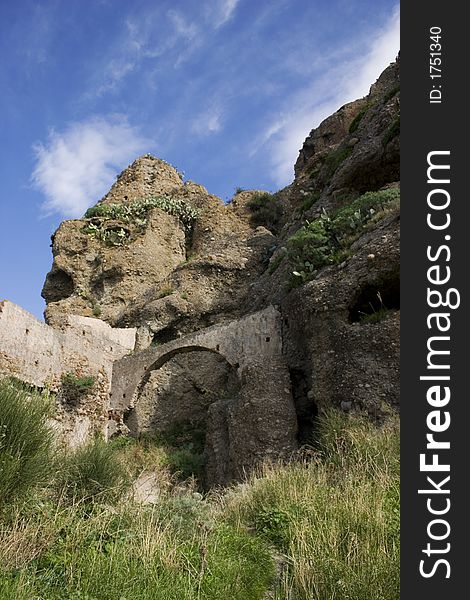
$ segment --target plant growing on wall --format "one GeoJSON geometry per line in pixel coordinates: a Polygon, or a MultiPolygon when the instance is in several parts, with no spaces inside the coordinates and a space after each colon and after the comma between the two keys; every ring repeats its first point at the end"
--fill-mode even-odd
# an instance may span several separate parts
{"type": "Polygon", "coordinates": [[[68,404],[75,405],[82,399],[91,394],[94,388],[96,381],[95,376],[77,376],[73,373],[69,372],[63,374],[61,379],[62,389],[62,394],[64,399],[68,404]]]}

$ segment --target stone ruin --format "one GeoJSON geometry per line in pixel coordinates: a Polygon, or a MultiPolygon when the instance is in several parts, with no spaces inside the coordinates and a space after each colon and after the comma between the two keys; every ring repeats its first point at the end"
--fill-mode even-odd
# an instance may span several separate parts
{"type": "Polygon", "coordinates": [[[228,323],[212,326],[163,344],[150,344],[146,349],[135,351],[136,328],[112,328],[99,319],[69,315],[61,331],[54,329],[12,303],[4,300],[0,305],[0,374],[13,376],[34,386],[60,392],[62,374],[93,375],[98,384],[92,395],[77,406],[69,407],[59,400],[54,423],[62,440],[72,448],[82,444],[99,430],[106,439],[123,432],[133,435],[163,433],[176,425],[188,425],[203,432],[205,439],[205,485],[223,485],[240,478],[258,462],[268,457],[287,458],[296,448],[297,422],[288,369],[282,357],[281,321],[279,312],[272,306],[228,323]]]}

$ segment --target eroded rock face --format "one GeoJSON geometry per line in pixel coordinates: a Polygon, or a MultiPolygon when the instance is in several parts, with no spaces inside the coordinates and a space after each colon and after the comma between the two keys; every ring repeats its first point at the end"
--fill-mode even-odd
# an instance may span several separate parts
{"type": "MultiPolygon", "coordinates": [[[[153,282],[161,287],[165,287],[165,279],[177,265],[185,260],[185,232],[175,217],[155,207],[150,213],[145,230],[137,233],[131,224],[128,228],[132,233],[130,241],[122,246],[108,246],[88,233],[84,233],[85,222],[80,220],[64,221],[54,236],[54,263],[43,289],[43,296],[47,301],[46,321],[53,326],[60,326],[66,314],[98,317],[112,324],[127,304],[137,298],[153,282]]],[[[107,227],[120,227],[120,223],[110,222],[107,227]]]]}
{"type": "Polygon", "coordinates": [[[174,167],[162,160],[148,154],[139,158],[119,175],[116,182],[105,197],[100,202],[105,204],[126,203],[131,203],[142,198],[150,196],[158,196],[164,194],[173,194],[183,187],[182,177],[174,167]]]}
{"type": "MultiPolygon", "coordinates": [[[[140,201],[165,194],[195,211],[197,216],[189,225],[178,217],[158,208],[149,209],[144,223],[95,217],[63,222],[53,237],[54,262],[43,289],[47,305],[45,316],[49,324],[59,328],[66,313],[96,316],[115,326],[134,326],[147,328],[147,338],[160,337],[161,341],[215,323],[221,317],[230,317],[243,312],[243,299],[249,292],[251,283],[265,270],[269,249],[273,245],[274,235],[264,227],[255,227],[228,208],[219,198],[211,195],[201,186],[191,182],[183,183],[175,170],[164,162],[147,155],[138,160],[119,176],[118,181],[98,205],[132,206],[140,201]]],[[[146,338],[143,329],[141,339],[146,338]]]]}
{"type": "Polygon", "coordinates": [[[372,87],[368,96],[343,106],[311,132],[305,141],[295,165],[296,183],[320,193],[324,196],[333,195],[336,190],[343,194],[347,191],[365,192],[379,189],[388,183],[399,180],[399,118],[400,112],[399,89],[399,62],[397,61],[386,70],[372,87]]]}

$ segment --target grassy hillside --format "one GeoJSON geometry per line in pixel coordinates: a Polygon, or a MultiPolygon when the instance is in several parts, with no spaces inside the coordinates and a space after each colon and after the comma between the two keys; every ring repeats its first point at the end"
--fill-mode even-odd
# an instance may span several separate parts
{"type": "Polygon", "coordinates": [[[0,596],[1,600],[141,600],[262,600],[391,600],[399,598],[399,427],[394,414],[380,428],[360,417],[330,411],[319,418],[317,438],[312,446],[305,447],[289,464],[266,464],[245,483],[201,495],[193,478],[183,482],[174,471],[173,447],[160,441],[117,441],[106,445],[98,439],[84,449],[68,455],[51,445],[47,426],[47,404],[37,392],[18,389],[7,383],[0,384],[0,596]],[[154,504],[139,504],[133,496],[133,483],[141,473],[151,472],[156,485],[154,504]],[[35,433],[35,444],[28,443],[32,429],[35,433]]]}

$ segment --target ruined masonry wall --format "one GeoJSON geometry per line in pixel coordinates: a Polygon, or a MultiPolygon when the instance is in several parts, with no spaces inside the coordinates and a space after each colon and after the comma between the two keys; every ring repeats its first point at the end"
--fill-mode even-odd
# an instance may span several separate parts
{"type": "Polygon", "coordinates": [[[57,432],[58,441],[71,448],[78,447],[90,439],[94,432],[100,431],[106,436],[109,405],[109,396],[113,363],[133,349],[135,344],[136,329],[113,329],[101,320],[84,317],[69,316],[62,330],[56,330],[38,320],[31,314],[10,302],[4,300],[0,305],[0,376],[14,376],[27,383],[40,387],[48,387],[54,392],[60,392],[61,376],[64,372],[72,372],[78,375],[91,375],[95,377],[93,393],[86,397],[76,406],[70,407],[61,398],[61,393],[57,395],[55,416],[51,423],[57,432]]]}
{"type": "Polygon", "coordinates": [[[0,375],[13,375],[26,382],[41,387],[55,384],[64,372],[82,371],[87,374],[104,373],[110,384],[113,363],[134,349],[136,329],[114,329],[102,321],[93,318],[69,316],[64,331],[56,330],[40,321],[23,309],[8,301],[1,301],[0,306],[0,375]]]}

